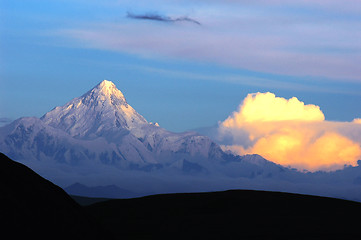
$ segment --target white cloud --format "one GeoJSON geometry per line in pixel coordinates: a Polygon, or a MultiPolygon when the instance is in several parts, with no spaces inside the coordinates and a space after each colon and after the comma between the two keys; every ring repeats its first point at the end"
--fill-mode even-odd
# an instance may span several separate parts
{"type": "Polygon", "coordinates": [[[282,165],[295,167],[301,170],[306,169],[310,171],[323,170],[329,171],[342,168],[346,165],[356,166],[358,161],[361,157],[361,126],[355,122],[333,122],[325,121],[323,113],[317,105],[306,105],[296,98],[286,99],[277,97],[271,93],[259,93],[248,95],[240,106],[239,110],[235,112],[220,124],[220,134],[225,138],[232,138],[231,142],[223,147],[238,154],[259,154],[267,159],[282,165]]]}
{"type": "Polygon", "coordinates": [[[324,115],[318,106],[312,105],[306,105],[295,97],[288,100],[283,98],[277,97],[272,93],[268,92],[264,93],[249,94],[244,100],[238,112],[234,112],[232,116],[231,116],[223,122],[223,126],[228,127],[241,127],[245,123],[264,122],[287,121],[322,121],[325,119],[324,115]]]}

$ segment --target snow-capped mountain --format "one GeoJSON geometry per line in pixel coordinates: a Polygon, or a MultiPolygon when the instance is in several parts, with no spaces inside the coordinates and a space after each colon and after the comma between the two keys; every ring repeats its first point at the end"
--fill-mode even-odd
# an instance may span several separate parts
{"type": "Polygon", "coordinates": [[[148,123],[146,119],[134,110],[127,102],[123,94],[112,82],[104,80],[82,96],[74,99],[64,105],[55,108],[40,118],[21,118],[0,129],[0,150],[16,160],[24,160],[28,159],[52,162],[75,164],[88,164],[100,163],[114,166],[121,169],[129,169],[150,170],[154,168],[181,167],[186,163],[192,163],[196,169],[202,169],[199,166],[212,162],[223,162],[225,154],[217,144],[207,137],[198,134],[194,132],[176,133],[169,132],[155,124],[148,123]]]}
{"type": "Polygon", "coordinates": [[[54,109],[46,114],[40,119],[46,124],[55,128],[63,130],[71,136],[77,138],[88,138],[92,139],[101,136],[105,136],[108,132],[113,133],[120,130],[129,130],[143,126],[148,124],[144,117],[139,114],[127,103],[125,98],[121,91],[117,89],[115,85],[110,81],[104,80],[87,93],[80,97],[72,100],[63,106],[54,108],[54,109]]]}
{"type": "Polygon", "coordinates": [[[40,118],[28,117],[18,119],[7,125],[0,128],[0,151],[14,160],[21,162],[57,184],[64,187],[77,182],[91,186],[104,185],[116,185],[124,189],[140,193],[180,192],[221,190],[233,188],[245,188],[288,191],[307,193],[314,191],[321,195],[338,196],[361,199],[361,194],[357,195],[355,189],[361,190],[360,184],[361,174],[359,167],[349,168],[333,173],[304,173],[270,162],[258,155],[235,156],[222,151],[220,146],[207,137],[194,132],[174,133],[149,122],[128,104],[124,96],[112,82],[104,80],[82,96],[74,99],[64,105],[55,108],[40,118]],[[332,192],[321,192],[325,190],[332,192]]]}

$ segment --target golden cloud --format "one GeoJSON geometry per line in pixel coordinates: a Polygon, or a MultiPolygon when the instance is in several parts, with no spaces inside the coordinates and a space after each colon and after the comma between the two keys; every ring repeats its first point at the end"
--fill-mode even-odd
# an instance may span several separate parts
{"type": "Polygon", "coordinates": [[[306,105],[295,97],[288,100],[283,98],[277,97],[272,93],[268,92],[264,93],[249,94],[244,100],[238,112],[235,112],[223,122],[223,126],[230,127],[241,127],[244,123],[263,122],[286,121],[322,121],[325,119],[324,115],[318,106],[312,105],[306,105]]]}
{"type": "Polygon", "coordinates": [[[361,124],[361,119],[359,118],[355,118],[353,121],[353,123],[361,124]]]}
{"type": "Polygon", "coordinates": [[[247,144],[235,142],[222,147],[238,154],[259,154],[269,160],[282,165],[294,167],[300,170],[305,170],[314,171],[321,170],[330,171],[343,168],[346,165],[356,166],[361,156],[361,148],[359,143],[342,133],[342,129],[346,129],[350,133],[352,128],[359,127],[355,119],[353,123],[341,122],[333,122],[325,121],[324,115],[318,106],[310,104],[306,105],[295,97],[288,99],[277,97],[272,93],[263,93],[249,94],[240,106],[239,111],[235,112],[220,125],[220,130],[222,134],[228,134],[232,135],[233,139],[237,139],[237,134],[246,132],[248,135],[247,144]]]}

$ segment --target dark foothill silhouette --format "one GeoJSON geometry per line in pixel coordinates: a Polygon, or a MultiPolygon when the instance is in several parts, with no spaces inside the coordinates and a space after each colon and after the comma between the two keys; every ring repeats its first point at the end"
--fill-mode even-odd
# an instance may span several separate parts
{"type": "Polygon", "coordinates": [[[9,239],[16,239],[19,237],[37,237],[51,239],[62,237],[85,239],[92,239],[101,238],[102,233],[98,227],[83,210],[81,206],[77,203],[59,187],[48,181],[37,174],[29,168],[8,158],[5,154],[0,153],[0,210],[1,222],[0,231],[3,236],[9,236],[9,239]]]}

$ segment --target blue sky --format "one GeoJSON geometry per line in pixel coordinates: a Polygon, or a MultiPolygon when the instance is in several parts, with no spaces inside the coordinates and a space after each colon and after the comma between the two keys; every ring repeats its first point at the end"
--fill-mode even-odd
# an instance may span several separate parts
{"type": "Polygon", "coordinates": [[[124,94],[131,105],[149,121],[159,122],[161,126],[174,131],[181,131],[214,124],[227,118],[238,106],[248,93],[270,91],[281,97],[289,98],[294,96],[306,103],[320,106],[328,121],[348,121],[361,116],[361,69],[358,65],[361,61],[361,1],[310,1],[304,0],[282,1],[231,1],[191,1],[187,0],[169,1],[136,1],[34,0],[29,1],[5,0],[0,2],[0,118],[15,119],[22,116],[40,116],[53,108],[81,95],[104,79],[112,80],[124,94]],[[186,17],[196,20],[200,25],[188,21],[166,22],[127,18],[127,11],[140,16],[153,14],[171,19],[186,17]]]}

